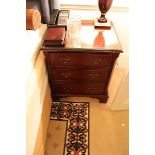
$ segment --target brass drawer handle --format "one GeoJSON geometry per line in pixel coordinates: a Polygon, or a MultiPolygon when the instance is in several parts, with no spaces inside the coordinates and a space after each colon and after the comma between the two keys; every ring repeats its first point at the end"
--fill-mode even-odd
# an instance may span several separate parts
{"type": "Polygon", "coordinates": [[[97,74],[88,74],[89,79],[90,78],[94,78],[92,79],[99,77],[99,74],[95,73],[97,74]]]}
{"type": "Polygon", "coordinates": [[[69,57],[67,58],[62,58],[59,60],[65,64],[69,63],[71,60],[71,58],[69,57]]]}
{"type": "Polygon", "coordinates": [[[95,93],[96,92],[96,88],[90,88],[92,87],[88,88],[87,89],[86,93],[95,93]]]}
{"type": "Polygon", "coordinates": [[[97,65],[101,63],[102,61],[102,59],[100,58],[95,58],[91,61],[93,61],[93,64],[97,65]]]}
{"type": "Polygon", "coordinates": [[[62,73],[61,75],[65,78],[69,78],[71,75],[71,73],[62,73]]]}
{"type": "Polygon", "coordinates": [[[71,91],[73,88],[71,87],[66,87],[68,88],[64,87],[63,88],[66,93],[71,91]]]}
{"type": "Polygon", "coordinates": [[[96,88],[90,88],[92,87],[88,88],[88,90],[96,90],[96,88]]]}

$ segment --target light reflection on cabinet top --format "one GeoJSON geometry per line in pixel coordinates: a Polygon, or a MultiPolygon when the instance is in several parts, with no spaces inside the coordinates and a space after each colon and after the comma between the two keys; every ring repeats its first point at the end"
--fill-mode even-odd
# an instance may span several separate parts
{"type": "Polygon", "coordinates": [[[85,51],[89,50],[94,51],[95,50],[99,51],[108,52],[123,53],[122,48],[119,40],[114,27],[112,23],[111,22],[112,26],[110,30],[97,29],[96,30],[92,24],[82,24],[81,28],[80,37],[75,39],[66,37],[65,47],[46,47],[42,46],[41,50],[50,50],[54,49],[58,51],[63,49],[63,51],[70,51],[72,50],[85,51]]]}

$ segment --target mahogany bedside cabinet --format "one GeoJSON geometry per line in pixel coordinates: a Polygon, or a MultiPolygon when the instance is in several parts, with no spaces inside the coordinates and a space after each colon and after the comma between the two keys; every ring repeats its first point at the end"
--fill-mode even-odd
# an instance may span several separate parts
{"type": "Polygon", "coordinates": [[[46,65],[49,77],[49,81],[51,88],[51,94],[53,101],[57,101],[60,97],[79,96],[84,96],[96,98],[102,103],[106,103],[110,94],[108,94],[108,86],[111,76],[112,71],[116,60],[119,56],[119,54],[123,52],[118,38],[115,30],[113,24],[110,30],[95,29],[93,25],[89,24],[82,24],[81,27],[80,38],[74,38],[66,37],[65,44],[63,47],[56,46],[48,47],[43,45],[41,48],[45,56],[46,65]]]}

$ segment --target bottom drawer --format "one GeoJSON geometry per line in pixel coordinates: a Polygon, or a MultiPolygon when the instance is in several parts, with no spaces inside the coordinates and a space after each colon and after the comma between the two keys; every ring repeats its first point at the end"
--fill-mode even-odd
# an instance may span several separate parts
{"type": "Polygon", "coordinates": [[[80,83],[64,82],[56,82],[55,84],[54,93],[62,93],[77,94],[103,94],[104,90],[104,83],[80,83]]]}

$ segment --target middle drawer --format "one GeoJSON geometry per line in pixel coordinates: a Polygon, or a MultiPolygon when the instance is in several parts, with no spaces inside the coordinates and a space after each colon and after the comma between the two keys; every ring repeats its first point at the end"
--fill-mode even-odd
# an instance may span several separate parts
{"type": "Polygon", "coordinates": [[[105,81],[110,70],[111,69],[85,69],[87,68],[78,69],[76,68],[72,69],[68,68],[70,69],[54,69],[50,71],[51,76],[53,76],[53,78],[55,81],[58,80],[65,80],[82,81],[90,80],[97,81],[105,81]]]}

